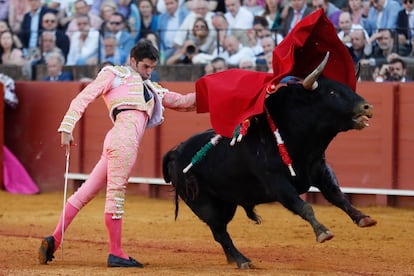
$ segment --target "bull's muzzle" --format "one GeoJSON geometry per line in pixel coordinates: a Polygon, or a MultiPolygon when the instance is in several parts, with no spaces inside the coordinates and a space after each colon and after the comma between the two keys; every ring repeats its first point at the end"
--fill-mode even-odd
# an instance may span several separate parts
{"type": "Polygon", "coordinates": [[[363,102],[356,107],[355,114],[357,114],[353,117],[354,127],[354,128],[360,130],[364,128],[369,126],[369,119],[372,118],[373,114],[373,107],[372,105],[365,102],[363,102]]]}

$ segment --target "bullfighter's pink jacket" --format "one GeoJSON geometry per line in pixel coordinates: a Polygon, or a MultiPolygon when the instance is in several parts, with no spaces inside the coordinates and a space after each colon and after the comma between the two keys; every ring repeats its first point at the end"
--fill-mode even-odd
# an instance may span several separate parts
{"type": "Polygon", "coordinates": [[[146,112],[149,118],[147,128],[155,126],[163,122],[163,111],[164,107],[182,111],[189,111],[195,109],[195,94],[191,93],[186,95],[182,95],[168,90],[155,83],[148,80],[143,81],[141,77],[136,71],[129,67],[123,66],[107,66],[98,74],[97,78],[80,92],[73,100],[58,130],[59,132],[63,131],[71,134],[77,122],[82,116],[87,106],[101,95],[108,109],[110,118],[114,123],[113,110],[118,107],[123,109],[127,108],[140,110],[146,112]],[[144,94],[144,86],[146,86],[151,94],[151,100],[145,101],[144,94]]]}

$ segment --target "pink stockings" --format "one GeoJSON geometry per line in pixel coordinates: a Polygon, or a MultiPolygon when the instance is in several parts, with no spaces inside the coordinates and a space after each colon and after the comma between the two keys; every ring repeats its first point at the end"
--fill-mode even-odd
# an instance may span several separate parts
{"type": "MultiPolygon", "coordinates": [[[[65,207],[65,214],[64,227],[64,231],[65,231],[76,215],[79,211],[78,209],[77,209],[72,205],[68,202],[65,207]]],[[[62,220],[63,212],[56,227],[54,231],[53,235],[55,242],[55,246],[54,251],[58,250],[57,249],[60,245],[62,237],[62,220]]]]}
{"type": "Polygon", "coordinates": [[[110,254],[126,259],[129,259],[129,256],[125,254],[122,250],[121,244],[122,230],[122,219],[114,219],[112,218],[112,214],[105,214],[105,222],[109,237],[110,250],[110,254]]]}
{"type": "MultiPolygon", "coordinates": [[[[124,111],[118,114],[114,126],[108,133],[105,138],[103,152],[101,158],[91,173],[89,177],[75,193],[69,198],[65,208],[66,209],[64,226],[66,230],[78,212],[84,206],[96,196],[102,188],[106,185],[105,222],[109,236],[110,249],[110,253],[119,257],[128,259],[128,256],[123,253],[121,246],[122,224],[122,216],[124,212],[124,206],[125,194],[129,176],[137,157],[139,144],[145,129],[148,117],[146,113],[140,111],[135,110],[131,111],[124,111]]],[[[62,235],[62,215],[53,235],[55,240],[55,250],[59,247],[62,235]]]]}
{"type": "MultiPolygon", "coordinates": [[[[122,228],[122,219],[112,219],[112,214],[105,213],[105,224],[108,232],[109,238],[110,250],[110,254],[123,258],[128,259],[128,255],[125,254],[122,250],[121,244],[122,228]]],[[[74,207],[68,202],[65,207],[65,218],[64,231],[65,231],[79,211],[79,210],[74,207]]],[[[61,216],[54,232],[53,235],[55,241],[55,245],[54,252],[60,246],[62,237],[62,216],[61,216]]]]}

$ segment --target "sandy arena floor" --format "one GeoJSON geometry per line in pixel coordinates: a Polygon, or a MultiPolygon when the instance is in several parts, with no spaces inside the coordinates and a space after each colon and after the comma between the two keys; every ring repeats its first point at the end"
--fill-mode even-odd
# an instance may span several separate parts
{"type": "Polygon", "coordinates": [[[38,265],[37,253],[41,237],[51,234],[57,222],[62,206],[63,195],[59,193],[26,196],[14,195],[0,191],[0,275],[204,275],[414,275],[414,209],[403,209],[379,207],[361,208],[378,221],[378,225],[370,228],[358,228],[342,211],[330,206],[314,206],[317,218],[335,234],[335,238],[322,244],[317,243],[310,226],[300,218],[292,214],[278,204],[261,205],[257,207],[258,214],[262,217],[262,225],[256,225],[245,216],[243,210],[238,210],[235,218],[229,225],[229,231],[236,246],[248,257],[252,260],[256,268],[249,270],[238,270],[235,264],[227,264],[221,248],[213,239],[209,229],[181,201],[179,219],[174,222],[174,205],[172,200],[150,199],[133,195],[127,195],[123,234],[124,251],[146,265],[143,269],[133,268],[106,268],[106,261],[108,250],[106,229],[104,225],[103,216],[104,196],[100,195],[81,211],[65,234],[63,259],[61,249],[55,253],[55,260],[48,265],[38,265]]]}

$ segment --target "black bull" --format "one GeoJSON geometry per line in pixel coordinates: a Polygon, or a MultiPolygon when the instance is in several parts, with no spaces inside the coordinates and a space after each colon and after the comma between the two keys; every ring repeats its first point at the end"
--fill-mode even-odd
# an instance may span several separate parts
{"type": "Polygon", "coordinates": [[[325,151],[329,144],[339,132],[355,129],[363,129],[372,115],[372,106],[348,87],[337,82],[321,77],[318,81],[318,87],[313,91],[305,89],[300,83],[281,87],[267,98],[265,104],[271,117],[277,126],[291,159],[296,176],[292,176],[282,159],[273,133],[264,114],[253,117],[247,134],[240,143],[231,146],[229,138],[224,138],[206,154],[204,158],[186,173],[182,171],[189,163],[198,150],[208,143],[215,133],[211,130],[195,135],[168,152],[163,158],[163,171],[166,182],[171,182],[176,192],[176,217],[178,213],[178,197],[182,198],[195,214],[210,227],[215,240],[222,246],[228,262],[236,262],[239,268],[251,268],[251,261],[236,249],[227,230],[227,225],[232,219],[238,205],[242,206],[250,219],[260,223],[260,218],[255,214],[254,207],[259,204],[278,201],[286,208],[310,223],[319,243],[333,238],[333,234],[316,219],[312,206],[300,198],[300,194],[306,193],[311,186],[317,187],[327,200],[344,211],[360,227],[375,225],[376,221],[352,206],[340,189],[333,170],[326,162],[325,151]]]}

